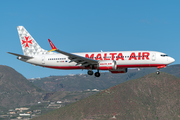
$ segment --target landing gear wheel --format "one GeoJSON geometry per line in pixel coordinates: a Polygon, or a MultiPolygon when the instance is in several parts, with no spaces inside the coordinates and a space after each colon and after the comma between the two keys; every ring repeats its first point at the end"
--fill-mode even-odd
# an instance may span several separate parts
{"type": "Polygon", "coordinates": [[[88,69],[88,73],[87,71],[88,75],[93,75],[93,71],[89,70],[88,69]]]}
{"type": "Polygon", "coordinates": [[[160,71],[157,71],[156,74],[159,75],[160,73],[160,71]]]}
{"type": "Polygon", "coordinates": [[[98,72],[96,72],[95,75],[96,77],[100,77],[100,73],[98,72]]]}

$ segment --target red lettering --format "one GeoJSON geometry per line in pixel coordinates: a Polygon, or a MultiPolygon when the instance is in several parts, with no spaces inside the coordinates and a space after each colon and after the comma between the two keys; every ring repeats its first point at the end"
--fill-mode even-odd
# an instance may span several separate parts
{"type": "Polygon", "coordinates": [[[139,52],[138,55],[138,60],[141,60],[141,52],[139,52]]]}
{"type": "Polygon", "coordinates": [[[142,56],[143,61],[146,57],[147,60],[149,60],[149,57],[150,53],[148,52],[144,52],[143,51],[142,56]]]}
{"type": "Polygon", "coordinates": [[[110,53],[111,57],[111,60],[114,60],[114,55],[118,54],[116,53],[110,53]]]}
{"type": "Polygon", "coordinates": [[[100,63],[100,65],[107,65],[107,63],[100,63]]]}
{"type": "Polygon", "coordinates": [[[97,54],[96,58],[94,59],[97,60],[103,60],[101,54],[97,54]]]}
{"type": "Polygon", "coordinates": [[[116,60],[120,60],[118,59],[124,60],[122,53],[119,53],[117,56],[116,60]]]}
{"type": "Polygon", "coordinates": [[[104,60],[110,60],[110,58],[107,58],[107,53],[105,53],[104,56],[104,60]]]}
{"type": "MultiPolygon", "coordinates": [[[[133,60],[131,59],[138,60],[136,59],[141,60],[141,56],[143,61],[145,59],[149,60],[149,57],[150,53],[148,52],[142,52],[142,55],[140,51],[138,54],[138,58],[135,53],[134,51],[132,54],[131,52],[131,56],[130,54],[129,60],[133,60]]],[[[115,59],[115,55],[117,55],[117,56],[116,60],[120,60],[118,59],[124,60],[123,54],[122,53],[118,53],[118,56],[117,53],[109,53],[110,56],[111,54],[111,60],[114,60],[115,59]]],[[[94,59],[94,54],[88,55],[90,54],[85,54],[85,57],[90,59],[94,59]]],[[[102,56],[99,52],[99,55],[98,53],[95,59],[96,60],[103,60],[102,56]]],[[[107,58],[107,53],[104,53],[104,60],[110,60],[110,58],[107,58]]]]}
{"type": "Polygon", "coordinates": [[[133,53],[135,52],[131,53],[129,60],[133,59],[136,60],[137,60],[135,53],[133,53]]]}
{"type": "Polygon", "coordinates": [[[88,58],[93,59],[94,58],[94,54],[91,54],[90,58],[88,54],[85,54],[85,57],[88,58]]]}

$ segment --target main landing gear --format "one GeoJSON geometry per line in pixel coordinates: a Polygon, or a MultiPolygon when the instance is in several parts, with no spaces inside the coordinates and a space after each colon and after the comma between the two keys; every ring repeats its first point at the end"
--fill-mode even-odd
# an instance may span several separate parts
{"type": "Polygon", "coordinates": [[[100,75],[99,71],[95,73],[96,78],[97,77],[100,77],[100,75]]]}
{"type": "MultiPolygon", "coordinates": [[[[100,74],[98,69],[97,73],[96,71],[94,75],[96,76],[94,77],[100,77],[100,74]]],[[[89,75],[93,75],[93,71],[92,70],[88,70],[87,74],[89,75]]]]}
{"type": "Polygon", "coordinates": [[[87,74],[88,72],[88,75],[93,75],[93,71],[92,70],[88,70],[87,74]]]}

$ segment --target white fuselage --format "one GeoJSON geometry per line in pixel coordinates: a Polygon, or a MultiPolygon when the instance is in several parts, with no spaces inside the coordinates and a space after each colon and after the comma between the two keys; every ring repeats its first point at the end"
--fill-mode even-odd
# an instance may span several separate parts
{"type": "MultiPolygon", "coordinates": [[[[73,53],[73,54],[88,58],[100,61],[116,61],[117,67],[116,69],[127,68],[132,68],[151,67],[158,67],[165,66],[175,61],[174,60],[172,57],[170,57],[163,53],[154,51],[115,51],[113,52],[97,52],[79,53],[73,53]]],[[[84,67],[80,64],[75,63],[77,62],[71,62],[71,60],[66,56],[62,54],[45,54],[47,55],[42,55],[32,56],[35,58],[24,61],[32,64],[50,68],[59,69],[90,69],[85,67],[84,67]]]]}
{"type": "MultiPolygon", "coordinates": [[[[39,45],[26,29],[22,26],[17,26],[17,28],[20,40],[21,46],[23,51],[23,55],[17,54],[18,53],[7,52],[10,54],[17,56],[18,59],[31,64],[49,68],[60,69],[88,69],[88,75],[93,75],[93,69],[97,69],[97,71],[94,75],[97,77],[101,76],[100,75],[99,70],[108,70],[112,73],[126,73],[128,68],[132,68],[151,67],[157,67],[158,70],[165,67],[169,64],[175,61],[172,57],[170,57],[163,53],[154,51],[126,51],[100,52],[76,53],[70,53],[57,49],[50,39],[48,39],[49,42],[52,49],[52,50],[48,51],[40,47],[39,45]],[[54,51],[58,53],[51,52],[54,51]]],[[[157,71],[157,74],[159,74],[159,71],[157,71]]]]}

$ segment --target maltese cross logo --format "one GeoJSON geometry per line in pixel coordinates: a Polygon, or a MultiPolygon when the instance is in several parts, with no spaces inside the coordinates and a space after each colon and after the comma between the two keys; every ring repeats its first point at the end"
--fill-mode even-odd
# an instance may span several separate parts
{"type": "Polygon", "coordinates": [[[32,39],[28,41],[29,37],[30,36],[27,37],[25,36],[26,41],[22,40],[22,45],[25,44],[25,48],[28,47],[29,49],[29,43],[32,44],[32,39]]]}

